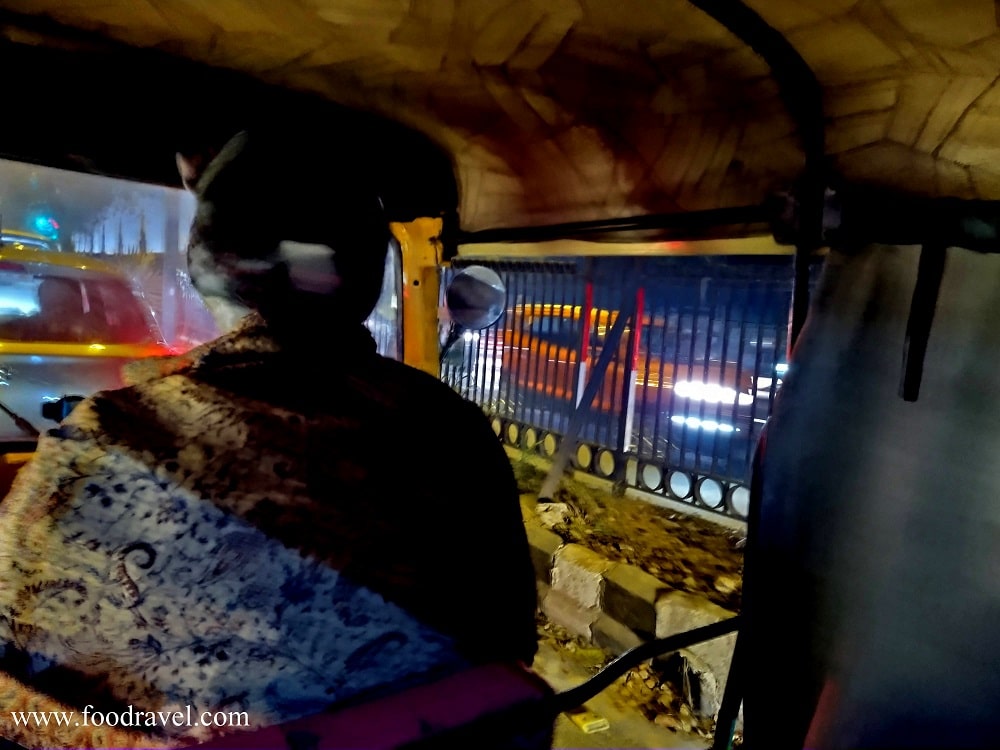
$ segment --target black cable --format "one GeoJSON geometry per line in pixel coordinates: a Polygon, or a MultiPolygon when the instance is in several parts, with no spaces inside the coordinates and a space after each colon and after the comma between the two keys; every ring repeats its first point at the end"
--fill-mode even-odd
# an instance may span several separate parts
{"type": "Polygon", "coordinates": [[[654,657],[689,647],[736,631],[739,626],[739,615],[730,618],[680,633],[646,642],[625,652],[581,685],[556,694],[545,702],[545,708],[555,715],[578,707],[598,694],[631,669],[654,657]]]}

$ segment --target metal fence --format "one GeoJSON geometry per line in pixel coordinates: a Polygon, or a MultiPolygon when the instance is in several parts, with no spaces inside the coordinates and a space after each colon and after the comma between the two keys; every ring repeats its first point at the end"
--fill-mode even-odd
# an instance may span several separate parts
{"type": "MultiPolygon", "coordinates": [[[[789,257],[691,257],[687,258],[606,258],[484,263],[499,273],[507,288],[506,314],[491,329],[465,332],[444,356],[441,377],[465,397],[479,404],[491,418],[496,432],[509,445],[554,456],[576,409],[583,409],[574,459],[576,467],[627,485],[745,519],[749,497],[746,486],[753,449],[768,417],[783,373],[793,268],[789,257]],[[590,380],[598,376],[602,358],[607,362],[602,381],[589,403],[581,403],[590,380]]],[[[462,263],[445,270],[445,284],[462,263]]]]}

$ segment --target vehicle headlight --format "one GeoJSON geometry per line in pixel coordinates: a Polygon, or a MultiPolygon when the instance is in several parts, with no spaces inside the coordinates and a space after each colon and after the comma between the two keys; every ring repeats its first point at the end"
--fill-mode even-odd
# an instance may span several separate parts
{"type": "Polygon", "coordinates": [[[731,424],[717,422],[714,420],[704,420],[694,417],[687,417],[676,415],[671,417],[671,422],[693,429],[701,429],[711,432],[732,433],[740,430],[731,424]]]}
{"type": "Polygon", "coordinates": [[[674,387],[674,392],[678,397],[715,404],[722,403],[728,404],[751,405],[754,400],[752,394],[739,392],[730,387],[696,381],[678,381],[674,387]]]}

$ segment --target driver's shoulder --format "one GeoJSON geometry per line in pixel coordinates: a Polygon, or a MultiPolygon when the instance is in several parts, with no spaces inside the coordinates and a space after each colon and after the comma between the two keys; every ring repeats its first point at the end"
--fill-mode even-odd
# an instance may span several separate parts
{"type": "Polygon", "coordinates": [[[437,413],[444,418],[454,413],[466,415],[478,414],[483,416],[478,407],[438,378],[422,370],[398,361],[379,356],[366,376],[366,381],[373,388],[383,393],[386,398],[412,411],[423,411],[437,413]]]}

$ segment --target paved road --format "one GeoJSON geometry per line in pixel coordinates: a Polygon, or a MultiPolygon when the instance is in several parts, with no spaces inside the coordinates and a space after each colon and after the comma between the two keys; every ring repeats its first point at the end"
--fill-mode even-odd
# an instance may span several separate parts
{"type": "MultiPolygon", "coordinates": [[[[688,750],[704,750],[712,744],[703,738],[672,731],[655,725],[636,711],[629,711],[619,707],[605,691],[586,704],[586,708],[608,720],[610,726],[607,730],[590,734],[585,733],[565,715],[560,715],[556,724],[553,748],[559,749],[572,748],[684,748],[688,750]]],[[[533,665],[534,669],[557,691],[569,689],[583,683],[590,675],[586,667],[565,658],[561,652],[550,643],[542,642],[533,665]]]]}

